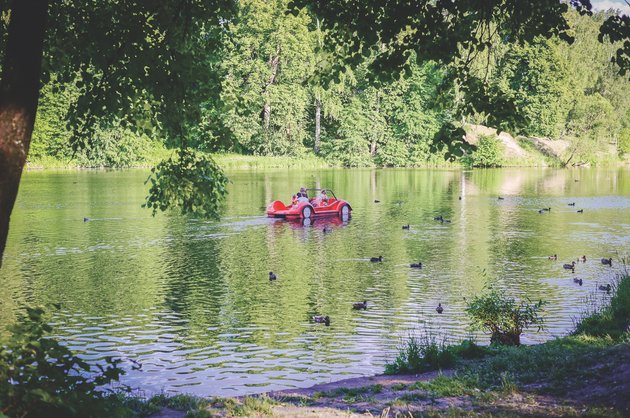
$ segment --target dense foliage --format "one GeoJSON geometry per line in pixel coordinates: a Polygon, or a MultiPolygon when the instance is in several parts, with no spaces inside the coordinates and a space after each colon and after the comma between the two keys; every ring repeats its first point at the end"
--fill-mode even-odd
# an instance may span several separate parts
{"type": "Polygon", "coordinates": [[[503,162],[503,145],[497,136],[494,135],[490,136],[481,136],[477,145],[477,148],[471,155],[464,158],[464,162],[473,167],[501,167],[503,162]]]}
{"type": "Polygon", "coordinates": [[[11,335],[8,341],[0,347],[0,415],[12,417],[99,417],[128,416],[128,410],[102,386],[117,381],[123,372],[119,367],[120,360],[109,358],[104,366],[92,367],[75,355],[66,347],[50,336],[51,328],[45,321],[43,308],[27,308],[25,312],[11,328],[11,335]]]}
{"type": "Polygon", "coordinates": [[[538,329],[542,329],[543,319],[539,314],[542,307],[545,303],[541,301],[534,303],[527,301],[520,301],[508,296],[503,292],[492,288],[487,293],[477,296],[468,303],[466,310],[474,327],[491,333],[491,343],[503,345],[520,345],[520,336],[525,328],[532,325],[538,325],[538,329]]]}
{"type": "Polygon", "coordinates": [[[162,162],[152,169],[147,182],[151,184],[145,205],[152,210],[154,215],[160,210],[164,211],[170,207],[176,207],[181,208],[182,212],[202,217],[216,217],[219,212],[219,207],[226,192],[227,178],[213,160],[209,156],[195,152],[190,149],[180,149],[176,155],[162,162]]]}
{"type": "MultiPolygon", "coordinates": [[[[214,43],[206,58],[208,79],[216,81],[218,86],[202,95],[198,124],[186,125],[184,138],[189,146],[202,150],[278,156],[303,156],[307,153],[316,153],[331,163],[347,166],[406,166],[429,165],[442,161],[449,149],[435,139],[461,137],[463,124],[470,123],[492,124],[515,135],[546,137],[567,140],[570,145],[560,163],[579,164],[597,161],[601,154],[627,153],[630,124],[630,85],[609,60],[618,46],[597,42],[598,30],[609,15],[600,12],[588,17],[571,10],[565,16],[575,40],[571,46],[555,37],[534,37],[524,44],[509,44],[497,36],[486,39],[488,46],[470,66],[470,78],[484,81],[487,86],[484,103],[471,108],[465,88],[453,82],[451,66],[427,60],[413,52],[407,55],[404,69],[379,82],[373,82],[373,69],[383,57],[378,51],[366,50],[353,65],[345,64],[335,78],[334,70],[342,61],[327,49],[335,40],[334,33],[324,28],[316,16],[304,9],[286,15],[289,1],[244,0],[237,5],[234,17],[225,22],[222,35],[213,35],[214,43]]],[[[125,121],[96,124],[91,131],[92,150],[74,152],[68,143],[72,133],[65,130],[65,116],[75,111],[73,104],[84,89],[79,78],[73,80],[53,74],[43,91],[32,150],[33,159],[49,156],[65,161],[75,157],[81,165],[115,167],[142,164],[148,154],[162,142],[159,131],[148,131],[149,136],[140,135],[141,131],[124,127],[125,121]]],[[[481,149],[468,154],[466,158],[476,159],[475,166],[500,165],[500,158],[485,163],[488,141],[483,140],[481,149]]]]}

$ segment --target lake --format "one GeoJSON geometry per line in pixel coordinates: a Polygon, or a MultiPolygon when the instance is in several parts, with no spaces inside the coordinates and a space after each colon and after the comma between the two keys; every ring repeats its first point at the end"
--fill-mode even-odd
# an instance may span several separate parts
{"type": "MultiPolygon", "coordinates": [[[[411,334],[455,342],[471,336],[465,311],[466,299],[483,291],[485,285],[498,287],[519,298],[546,299],[546,331],[527,330],[522,341],[532,344],[569,333],[576,319],[594,300],[600,302],[609,297],[596,286],[610,282],[630,247],[630,169],[535,169],[449,170],[399,169],[304,170],[286,169],[228,172],[231,182],[221,221],[207,221],[171,213],[154,216],[140,206],[145,198],[147,170],[36,172],[25,173],[12,219],[8,245],[0,278],[0,327],[13,321],[19,304],[62,304],[53,315],[54,335],[90,362],[113,356],[140,361],[142,369],[127,373],[122,382],[146,390],[225,396],[251,394],[383,372],[384,364],[395,357],[397,345],[411,334]],[[353,209],[351,220],[319,219],[307,225],[264,217],[266,204],[277,199],[286,201],[302,186],[331,188],[337,196],[349,201],[353,209]],[[561,266],[586,254],[587,263],[578,263],[574,274],[561,266]],[[312,315],[330,315],[331,327],[311,322],[312,315]],[[354,311],[351,303],[368,300],[368,310],[354,311]],[[613,268],[600,264],[601,257],[613,257],[613,268]],[[383,263],[371,263],[368,258],[383,255],[383,263]],[[410,269],[409,263],[423,262],[423,269],[410,269]],[[439,302],[446,308],[441,316],[434,310],[439,302]],[[278,281],[268,281],[269,270],[277,273],[278,281]],[[452,223],[433,221],[439,214],[452,223]],[[583,287],[573,282],[573,277],[583,278],[583,287]],[[557,253],[558,261],[547,259],[557,253]]],[[[488,337],[476,334],[476,339],[487,343],[488,337]]]]}

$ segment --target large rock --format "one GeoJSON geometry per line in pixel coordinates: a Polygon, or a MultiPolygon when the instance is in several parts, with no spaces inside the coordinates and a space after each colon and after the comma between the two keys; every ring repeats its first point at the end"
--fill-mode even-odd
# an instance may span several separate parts
{"type": "Polygon", "coordinates": [[[468,143],[476,144],[481,136],[497,136],[504,146],[504,156],[507,158],[524,158],[528,156],[528,152],[519,145],[516,139],[508,133],[504,131],[497,135],[497,129],[488,127],[481,125],[474,125],[467,125],[465,129],[467,133],[465,138],[468,143]]]}

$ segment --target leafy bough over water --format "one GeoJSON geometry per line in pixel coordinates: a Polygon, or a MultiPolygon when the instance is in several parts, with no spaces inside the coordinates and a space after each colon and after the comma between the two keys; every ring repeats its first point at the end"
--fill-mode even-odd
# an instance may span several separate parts
{"type": "Polygon", "coordinates": [[[151,174],[145,183],[152,183],[144,206],[151,209],[154,216],[158,210],[165,211],[170,208],[180,208],[182,213],[207,218],[216,218],[219,214],[220,204],[227,193],[226,187],[228,180],[222,170],[209,155],[197,152],[188,148],[179,150],[176,156],[163,161],[151,170],[151,174]]]}
{"type": "MultiPolygon", "coordinates": [[[[48,335],[52,329],[45,321],[44,309],[40,308],[26,308],[25,312],[19,315],[17,322],[9,328],[11,335],[5,344],[0,347],[0,416],[21,417],[61,416],[68,417],[96,417],[127,416],[128,410],[111,389],[104,389],[105,386],[117,381],[124,372],[119,366],[122,360],[109,357],[105,359],[105,364],[92,367],[75,355],[70,350],[48,335]]],[[[121,390],[128,389],[122,386],[121,390]]]]}

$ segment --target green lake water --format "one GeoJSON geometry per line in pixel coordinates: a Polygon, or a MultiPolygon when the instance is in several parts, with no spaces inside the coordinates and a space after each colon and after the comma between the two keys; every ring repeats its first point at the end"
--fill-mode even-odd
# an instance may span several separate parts
{"type": "Polygon", "coordinates": [[[14,214],[4,264],[0,272],[0,327],[13,321],[19,304],[61,303],[62,309],[53,316],[54,334],[90,362],[112,355],[141,362],[142,369],[128,372],[122,382],[153,392],[179,392],[203,395],[242,395],[380,373],[388,360],[392,360],[402,338],[415,334],[457,341],[470,336],[464,299],[480,292],[486,283],[506,289],[512,295],[547,300],[545,332],[526,332],[523,341],[531,344],[569,333],[576,318],[595,301],[609,297],[596,289],[622,268],[617,261],[630,249],[630,169],[507,169],[466,171],[395,169],[229,171],[230,190],[221,221],[205,221],[172,213],[153,216],[140,206],[146,193],[146,170],[25,172],[14,214]],[[288,200],[301,186],[330,188],[353,206],[352,218],[346,223],[336,218],[316,220],[309,225],[264,217],[265,206],[274,199],[288,200]],[[578,263],[574,274],[561,266],[586,254],[587,263],[578,263]],[[312,315],[330,315],[331,327],[311,322],[312,315]],[[368,300],[368,310],[354,311],[351,303],[368,300]],[[601,257],[613,257],[613,268],[600,264],[601,257]],[[408,266],[421,260],[425,267],[419,271],[408,266]],[[368,258],[383,255],[383,263],[371,263],[368,258]],[[268,271],[278,274],[278,281],[268,282],[268,271]],[[441,316],[434,310],[439,302],[446,308],[441,316]],[[440,214],[451,223],[433,221],[440,214]],[[573,282],[574,277],[583,278],[583,287],[573,282]],[[547,259],[557,253],[558,261],[547,259]]]}

